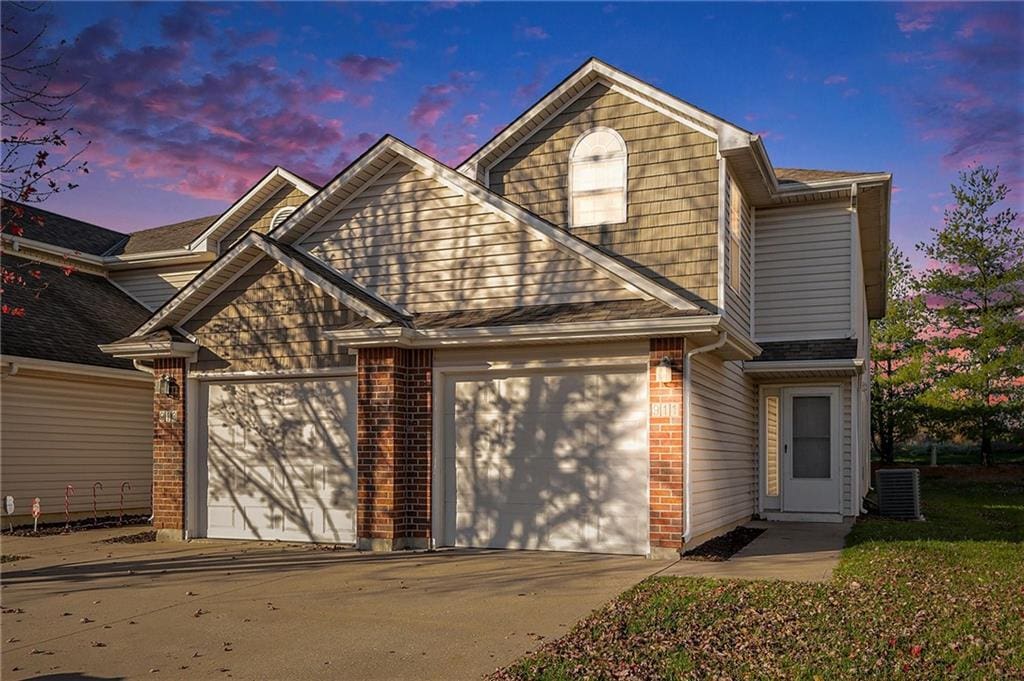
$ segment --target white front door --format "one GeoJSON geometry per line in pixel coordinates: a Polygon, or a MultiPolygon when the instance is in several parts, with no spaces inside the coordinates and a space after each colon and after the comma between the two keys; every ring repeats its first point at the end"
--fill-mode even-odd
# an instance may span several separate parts
{"type": "Polygon", "coordinates": [[[205,498],[206,537],[227,538],[335,543],[355,543],[356,505],[356,389],[354,377],[308,380],[219,383],[208,384],[205,498]]]}
{"type": "Polygon", "coordinates": [[[839,389],[834,387],[795,387],[783,389],[782,456],[783,469],[782,510],[788,512],[819,513],[839,513],[841,504],[839,432],[840,428],[839,389]]]}

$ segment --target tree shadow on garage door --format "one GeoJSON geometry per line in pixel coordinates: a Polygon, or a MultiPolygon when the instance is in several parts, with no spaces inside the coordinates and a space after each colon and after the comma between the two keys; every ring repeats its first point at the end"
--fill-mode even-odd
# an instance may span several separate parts
{"type": "Polygon", "coordinates": [[[209,386],[207,466],[206,521],[210,535],[331,542],[351,542],[355,540],[356,487],[355,434],[355,394],[351,378],[288,381],[227,383],[209,386]]]}
{"type": "Polygon", "coordinates": [[[648,468],[646,406],[646,372],[635,369],[610,369],[582,372],[524,372],[502,376],[476,376],[454,379],[454,409],[446,425],[449,452],[454,448],[454,461],[446,461],[446,524],[457,545],[640,554],[648,551],[648,468]]]}

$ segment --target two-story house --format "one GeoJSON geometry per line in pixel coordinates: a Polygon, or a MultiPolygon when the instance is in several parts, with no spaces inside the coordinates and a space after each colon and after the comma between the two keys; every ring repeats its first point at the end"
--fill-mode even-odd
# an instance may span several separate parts
{"type": "Polygon", "coordinates": [[[133,360],[154,373],[154,520],[162,538],[214,537],[349,542],[374,550],[437,546],[501,547],[658,555],[673,554],[757,516],[834,522],[857,514],[868,483],[867,320],[883,314],[890,182],[889,174],[774,169],[759,137],[592,58],[454,170],[389,135],[284,216],[246,221],[246,210],[230,210],[185,247],[216,258],[125,338],[101,347],[113,357],[133,360]]]}

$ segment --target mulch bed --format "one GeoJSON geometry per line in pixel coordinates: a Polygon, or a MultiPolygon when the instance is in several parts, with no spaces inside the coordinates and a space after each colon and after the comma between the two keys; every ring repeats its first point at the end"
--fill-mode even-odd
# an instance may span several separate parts
{"type": "Polygon", "coordinates": [[[2,557],[0,557],[0,563],[7,563],[16,561],[28,558],[28,556],[15,555],[11,554],[2,554],[2,557]]]}
{"type": "Polygon", "coordinates": [[[127,515],[120,524],[116,516],[98,518],[97,522],[90,518],[73,519],[68,526],[61,522],[41,524],[38,528],[38,532],[34,532],[31,526],[16,527],[12,530],[7,529],[2,533],[7,536],[30,537],[48,536],[72,533],[79,530],[98,529],[105,529],[121,527],[145,525],[149,524],[149,517],[145,515],[127,515]]]}
{"type": "Polygon", "coordinates": [[[753,528],[740,526],[725,534],[710,540],[690,551],[685,552],[682,557],[685,560],[723,562],[728,560],[764,532],[764,528],[753,528]]]}
{"type": "Polygon", "coordinates": [[[141,532],[127,535],[123,535],[112,537],[102,540],[102,543],[112,544],[117,543],[133,544],[155,542],[157,534],[155,530],[141,532]]]}

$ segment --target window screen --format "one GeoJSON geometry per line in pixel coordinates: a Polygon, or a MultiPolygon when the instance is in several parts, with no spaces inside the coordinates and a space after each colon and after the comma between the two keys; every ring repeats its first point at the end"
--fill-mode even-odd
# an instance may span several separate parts
{"type": "Polygon", "coordinates": [[[792,440],[793,445],[792,464],[794,478],[807,478],[826,479],[831,477],[831,467],[830,398],[826,396],[800,396],[793,398],[792,405],[793,409],[792,422],[793,433],[792,440]]]}

